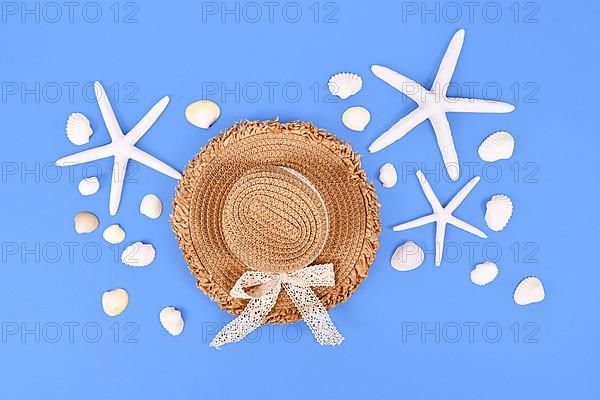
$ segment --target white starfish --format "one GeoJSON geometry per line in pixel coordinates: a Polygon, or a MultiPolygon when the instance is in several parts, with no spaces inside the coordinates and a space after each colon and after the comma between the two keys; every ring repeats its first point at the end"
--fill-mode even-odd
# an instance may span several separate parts
{"type": "Polygon", "coordinates": [[[446,224],[451,224],[459,228],[482,238],[487,238],[486,234],[477,228],[454,216],[452,214],[458,207],[480,180],[479,176],[474,177],[459,191],[445,207],[442,206],[432,189],[423,173],[419,170],[416,174],[425,195],[432,208],[434,213],[393,227],[393,231],[401,231],[417,227],[434,222],[436,223],[436,248],[435,265],[439,266],[442,262],[446,224]]]}
{"type": "Polygon", "coordinates": [[[372,72],[378,77],[413,100],[419,107],[400,120],[375,140],[369,147],[369,152],[376,152],[388,146],[401,138],[407,133],[422,122],[429,118],[434,130],[439,148],[447,171],[452,180],[457,180],[459,176],[459,168],[458,159],[446,113],[455,112],[504,113],[513,111],[515,107],[507,103],[480,99],[460,98],[448,98],[446,93],[456,66],[464,40],[465,31],[461,28],[453,37],[440,65],[431,90],[426,89],[418,83],[386,67],[375,65],[371,67],[372,72]]]}
{"type": "Polygon", "coordinates": [[[97,160],[109,157],[114,157],[114,164],[111,185],[109,209],[111,215],[115,215],[119,207],[128,161],[132,159],[160,172],[176,179],[180,179],[181,175],[178,171],[161,161],[134,146],[156,121],[169,103],[169,97],[165,96],[153,106],[150,110],[128,134],[124,134],[116,118],[105,91],[100,82],[95,82],[94,86],[97,101],[103,118],[111,139],[111,143],[66,156],[56,161],[57,166],[68,166],[97,160]]]}

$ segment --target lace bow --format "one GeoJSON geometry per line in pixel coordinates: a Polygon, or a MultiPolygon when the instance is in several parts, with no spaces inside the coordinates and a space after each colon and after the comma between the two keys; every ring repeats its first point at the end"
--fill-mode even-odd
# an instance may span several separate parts
{"type": "Polygon", "coordinates": [[[240,341],[250,333],[261,326],[262,322],[276,303],[279,293],[283,287],[309,327],[318,343],[325,345],[336,345],[341,343],[344,339],[331,320],[327,311],[311,288],[315,286],[335,286],[333,264],[322,264],[309,266],[290,273],[271,273],[255,271],[247,271],[238,280],[230,292],[231,297],[251,300],[243,311],[235,320],[228,323],[211,342],[210,346],[217,348],[228,343],[240,341]],[[245,290],[249,288],[250,294],[245,290]]]}

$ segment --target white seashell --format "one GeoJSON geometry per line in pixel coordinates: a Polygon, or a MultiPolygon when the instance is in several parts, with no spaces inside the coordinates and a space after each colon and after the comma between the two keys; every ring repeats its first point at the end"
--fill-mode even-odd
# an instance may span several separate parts
{"type": "Polygon", "coordinates": [[[536,277],[531,276],[524,279],[517,286],[513,295],[514,301],[519,305],[526,305],[534,303],[541,302],[545,297],[545,293],[544,288],[540,279],[536,277]]]}
{"type": "Polygon", "coordinates": [[[421,247],[412,241],[407,241],[397,248],[393,254],[391,260],[391,266],[398,271],[409,271],[418,268],[424,261],[425,255],[421,247]]]}
{"type": "Polygon", "coordinates": [[[156,219],[161,215],[162,211],[162,203],[159,197],[154,194],[146,194],[142,200],[140,206],[140,213],[152,219],[156,219]]]}
{"type": "Polygon", "coordinates": [[[482,160],[488,162],[492,162],[504,159],[508,159],[513,155],[515,143],[513,136],[509,133],[505,131],[499,131],[490,135],[483,141],[479,147],[478,152],[479,155],[482,160]]]}
{"type": "Polygon", "coordinates": [[[141,242],[135,242],[124,250],[121,256],[121,261],[125,264],[130,266],[139,267],[143,267],[148,265],[154,261],[155,255],[155,251],[154,247],[150,244],[145,244],[141,242]]]}
{"type": "Polygon", "coordinates": [[[164,307],[159,314],[159,318],[162,325],[168,333],[174,336],[180,335],[183,330],[184,326],[184,321],[180,311],[173,307],[164,307]]]}
{"type": "Polygon", "coordinates": [[[390,188],[394,186],[397,182],[397,173],[394,165],[390,163],[386,163],[380,168],[379,175],[379,179],[382,184],[385,188],[390,188]]]}
{"type": "Polygon", "coordinates": [[[328,87],[331,94],[339,97],[342,99],[346,99],[351,96],[357,93],[361,90],[362,86],[362,79],[359,75],[352,73],[337,73],[330,78],[328,82],[328,87]]]}
{"type": "Polygon", "coordinates": [[[214,102],[210,100],[199,100],[188,105],[185,111],[186,118],[190,123],[199,128],[208,129],[219,117],[221,112],[219,106],[214,102]]]}
{"type": "Polygon", "coordinates": [[[102,296],[102,306],[104,311],[107,315],[112,317],[121,314],[125,310],[128,305],[128,292],[120,287],[116,289],[104,292],[102,296]]]}
{"type": "Polygon", "coordinates": [[[505,195],[494,195],[486,204],[485,220],[488,227],[494,231],[500,231],[504,229],[508,223],[513,213],[513,205],[511,199],[505,195]]]}
{"type": "Polygon", "coordinates": [[[73,144],[78,145],[82,145],[88,143],[90,136],[94,133],[90,125],[90,121],[88,119],[84,114],[80,113],[72,113],[69,117],[67,122],[66,129],[67,137],[73,144]]]}
{"type": "Polygon", "coordinates": [[[81,195],[86,196],[92,195],[96,193],[99,189],[100,184],[99,183],[98,178],[94,176],[95,177],[91,177],[87,178],[81,180],[78,185],[78,189],[81,195]]]}
{"type": "Polygon", "coordinates": [[[342,115],[342,123],[348,128],[355,131],[364,131],[365,127],[366,127],[370,120],[370,113],[366,108],[357,106],[348,108],[342,115]]]}
{"type": "Polygon", "coordinates": [[[481,286],[486,285],[491,282],[497,277],[498,273],[498,268],[496,264],[487,260],[486,262],[479,264],[472,270],[470,274],[471,280],[474,284],[481,286]]]}
{"type": "Polygon", "coordinates": [[[90,233],[96,230],[99,224],[99,220],[95,215],[89,212],[80,212],[74,217],[75,228],[76,232],[80,234],[90,233]]]}
{"type": "Polygon", "coordinates": [[[126,235],[124,230],[117,224],[113,224],[106,228],[103,233],[103,237],[108,243],[113,244],[119,244],[124,240],[126,235]]]}

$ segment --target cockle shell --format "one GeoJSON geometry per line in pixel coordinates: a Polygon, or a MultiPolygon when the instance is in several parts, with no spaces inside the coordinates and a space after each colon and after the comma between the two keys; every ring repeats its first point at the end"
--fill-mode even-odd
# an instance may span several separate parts
{"type": "Polygon", "coordinates": [[[89,212],[83,211],[85,212],[80,212],[75,216],[74,221],[75,225],[75,229],[77,233],[82,234],[90,233],[96,230],[99,224],[98,218],[93,214],[89,212]]]}
{"type": "Polygon", "coordinates": [[[418,268],[424,261],[425,255],[421,247],[412,241],[407,241],[397,248],[393,254],[391,260],[391,266],[398,271],[409,271],[418,268]]]}
{"type": "Polygon", "coordinates": [[[482,160],[488,162],[492,162],[504,159],[508,159],[513,155],[515,143],[513,136],[509,133],[505,131],[499,131],[490,135],[483,141],[479,147],[478,152],[479,155],[482,160]]]}
{"type": "Polygon", "coordinates": [[[181,312],[175,308],[170,306],[162,309],[159,315],[160,322],[166,331],[170,334],[174,336],[180,335],[183,330],[184,326],[184,321],[182,317],[181,312]]]}
{"type": "Polygon", "coordinates": [[[544,288],[540,279],[536,277],[531,276],[524,279],[518,284],[513,295],[514,301],[519,305],[526,305],[534,303],[541,302],[545,297],[545,293],[544,288]]]}
{"type": "Polygon", "coordinates": [[[219,118],[221,112],[219,106],[214,102],[210,100],[199,100],[188,105],[185,111],[186,119],[192,124],[200,128],[207,129],[219,118]]]}
{"type": "Polygon", "coordinates": [[[494,231],[500,231],[504,229],[508,223],[513,213],[513,205],[511,199],[505,195],[499,194],[493,196],[486,204],[485,220],[488,227],[494,231]]]}
{"type": "Polygon", "coordinates": [[[84,114],[80,113],[72,113],[69,117],[67,122],[66,129],[67,137],[73,144],[78,145],[82,145],[88,143],[90,137],[93,133],[90,123],[88,119],[84,114]]]}
{"type": "Polygon", "coordinates": [[[124,240],[126,235],[124,230],[117,224],[113,224],[106,228],[103,233],[103,237],[108,243],[113,244],[119,244],[124,240]]]}
{"type": "Polygon", "coordinates": [[[337,73],[330,78],[328,82],[328,87],[331,94],[339,97],[342,99],[346,99],[351,96],[357,93],[361,90],[362,86],[362,79],[359,75],[352,73],[337,73]]]}
{"type": "Polygon", "coordinates": [[[81,195],[86,196],[92,195],[96,193],[99,189],[100,184],[97,177],[96,176],[85,178],[80,181],[78,185],[78,189],[81,195]]]}
{"type": "Polygon", "coordinates": [[[104,311],[107,315],[112,317],[116,316],[120,314],[125,310],[128,305],[128,292],[122,288],[118,288],[108,291],[104,292],[102,296],[102,306],[104,311]]]}
{"type": "Polygon", "coordinates": [[[342,117],[342,123],[348,128],[354,131],[364,131],[365,127],[366,127],[370,120],[370,113],[366,108],[358,106],[348,108],[343,114],[342,117]]]}
{"type": "Polygon", "coordinates": [[[140,213],[152,219],[156,219],[161,215],[162,211],[162,203],[159,197],[154,194],[146,194],[142,200],[140,206],[140,213]]]}
{"type": "Polygon", "coordinates": [[[498,273],[498,268],[496,264],[489,261],[487,261],[477,265],[471,272],[470,276],[473,283],[477,285],[482,286],[486,285],[491,282],[497,277],[498,273]]]}
{"type": "Polygon", "coordinates": [[[148,265],[153,262],[156,253],[154,247],[150,244],[145,244],[141,242],[135,242],[124,250],[121,256],[121,261],[125,264],[130,266],[139,267],[143,267],[148,265]]]}
{"type": "Polygon", "coordinates": [[[397,173],[394,165],[390,163],[386,163],[380,168],[379,175],[379,179],[382,184],[385,188],[392,188],[397,182],[397,173]]]}

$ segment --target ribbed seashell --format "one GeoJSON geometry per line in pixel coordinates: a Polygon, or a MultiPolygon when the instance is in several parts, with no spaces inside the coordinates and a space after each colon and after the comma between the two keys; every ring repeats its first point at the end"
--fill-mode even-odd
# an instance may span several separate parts
{"type": "Polygon", "coordinates": [[[486,285],[491,282],[497,277],[498,273],[498,268],[496,264],[489,261],[487,261],[477,265],[471,272],[470,276],[473,283],[477,285],[482,286],[486,285]]]}
{"type": "Polygon", "coordinates": [[[87,196],[92,195],[96,193],[99,189],[100,184],[97,177],[92,177],[85,178],[80,181],[78,185],[78,190],[82,196],[87,196]]]}
{"type": "Polygon", "coordinates": [[[199,100],[188,105],[185,111],[186,118],[190,123],[199,128],[208,129],[219,117],[221,112],[219,106],[214,102],[210,100],[199,100]]]}
{"type": "Polygon", "coordinates": [[[478,152],[479,155],[482,160],[488,162],[492,162],[504,159],[509,159],[513,155],[515,143],[513,136],[509,133],[505,131],[499,131],[490,135],[483,141],[479,147],[478,152]]]}
{"type": "Polygon", "coordinates": [[[517,286],[513,295],[514,300],[516,304],[521,305],[526,305],[534,303],[541,302],[545,297],[545,291],[541,281],[539,278],[531,276],[524,279],[517,286]]]}
{"type": "Polygon", "coordinates": [[[72,113],[69,117],[67,122],[66,129],[67,138],[75,145],[82,145],[88,143],[90,137],[93,133],[90,123],[88,119],[84,114],[80,113],[72,113]]]}
{"type": "Polygon", "coordinates": [[[328,82],[328,87],[331,94],[339,97],[342,99],[346,99],[351,96],[357,93],[361,90],[362,86],[362,79],[359,75],[352,73],[337,73],[330,78],[328,82]]]}
{"type": "Polygon", "coordinates": [[[121,314],[125,310],[128,305],[128,292],[122,288],[119,288],[104,292],[102,296],[102,306],[104,311],[107,315],[112,317],[121,314]]]}
{"type": "Polygon", "coordinates": [[[366,127],[370,120],[370,113],[366,108],[358,106],[348,108],[343,114],[342,117],[342,123],[348,128],[354,131],[364,131],[365,127],[366,127]]]}
{"type": "Polygon", "coordinates": [[[159,197],[154,194],[145,195],[140,204],[140,213],[152,219],[156,219],[161,215],[162,211],[162,202],[159,197]]]}
{"type": "Polygon", "coordinates": [[[80,212],[76,215],[74,219],[75,229],[77,233],[81,234],[85,234],[90,233],[96,230],[99,224],[98,218],[93,214],[89,212],[83,211],[85,212],[80,212]]]}
{"type": "Polygon", "coordinates": [[[113,244],[118,244],[122,242],[125,238],[126,234],[124,230],[117,224],[113,224],[106,228],[103,233],[103,237],[108,243],[113,244]]]}
{"type": "Polygon", "coordinates": [[[493,196],[486,204],[485,220],[488,227],[494,231],[500,231],[504,229],[508,223],[513,213],[513,204],[510,198],[505,195],[499,194],[493,196]]]}
{"type": "Polygon", "coordinates": [[[182,333],[184,326],[184,321],[182,317],[181,312],[175,308],[170,306],[162,309],[159,315],[159,317],[161,324],[168,333],[174,336],[178,336],[182,333]]]}
{"type": "Polygon", "coordinates": [[[139,267],[143,267],[148,265],[154,261],[155,255],[155,251],[154,247],[150,244],[145,244],[141,242],[135,242],[124,250],[121,256],[121,261],[125,264],[130,266],[139,267]]]}
{"type": "Polygon", "coordinates": [[[392,188],[397,182],[397,173],[395,168],[393,164],[389,163],[385,163],[380,169],[379,174],[379,179],[382,184],[385,188],[392,188]]]}
{"type": "Polygon", "coordinates": [[[391,260],[391,266],[398,271],[409,271],[418,268],[424,261],[425,255],[421,247],[413,241],[407,241],[397,248],[393,254],[391,260]]]}

